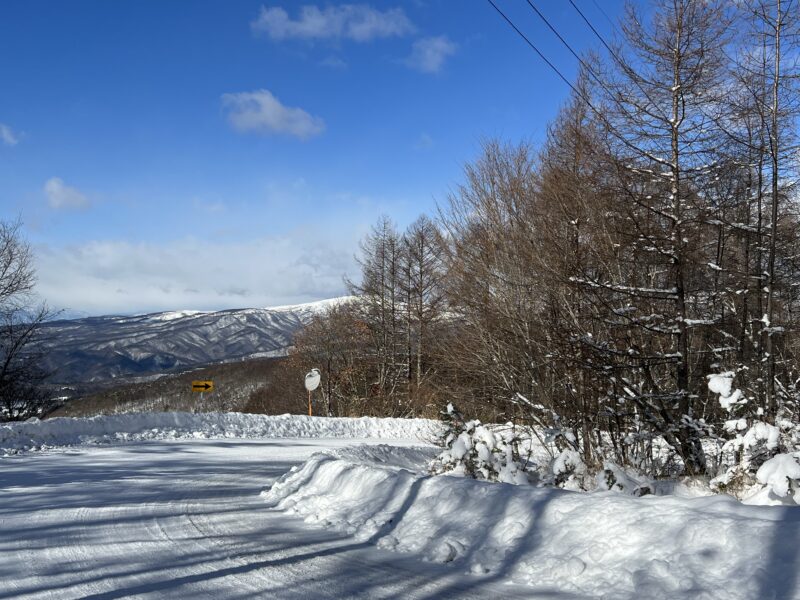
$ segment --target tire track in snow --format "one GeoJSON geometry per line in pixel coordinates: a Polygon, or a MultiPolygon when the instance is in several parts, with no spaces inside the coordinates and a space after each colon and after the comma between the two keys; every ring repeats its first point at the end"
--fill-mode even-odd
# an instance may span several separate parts
{"type": "MultiPolygon", "coordinates": [[[[302,520],[268,508],[258,493],[292,466],[306,459],[314,451],[359,443],[352,440],[209,440],[150,442],[5,458],[0,470],[0,599],[141,598],[185,597],[217,599],[255,597],[282,598],[436,598],[537,597],[531,589],[466,578],[445,566],[429,564],[378,549],[341,534],[307,526],[302,520]]],[[[544,597],[566,597],[554,594],[540,594],[544,597]]]]}

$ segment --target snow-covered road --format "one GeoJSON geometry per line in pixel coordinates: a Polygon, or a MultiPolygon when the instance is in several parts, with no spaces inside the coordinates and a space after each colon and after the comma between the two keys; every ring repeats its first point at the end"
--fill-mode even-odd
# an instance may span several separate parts
{"type": "Polygon", "coordinates": [[[273,440],[184,440],[145,442],[6,457],[0,466],[0,598],[126,598],[130,597],[233,598],[572,598],[558,591],[506,585],[504,581],[467,576],[447,566],[433,564],[357,542],[351,537],[308,525],[301,520],[268,508],[258,494],[287,470],[307,459],[314,451],[376,440],[277,439],[273,440]]]}

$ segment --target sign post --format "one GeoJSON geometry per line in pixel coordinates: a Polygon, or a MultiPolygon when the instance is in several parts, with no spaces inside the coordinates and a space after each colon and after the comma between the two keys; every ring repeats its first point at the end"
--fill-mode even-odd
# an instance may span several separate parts
{"type": "Polygon", "coordinates": [[[313,368],[310,372],[305,375],[305,386],[308,392],[308,410],[309,416],[312,416],[312,406],[311,399],[312,391],[316,389],[320,385],[321,375],[319,369],[313,368]]]}
{"type": "Polygon", "coordinates": [[[192,381],[192,391],[195,392],[209,392],[209,393],[213,391],[214,387],[213,381],[192,381]]]}
{"type": "Polygon", "coordinates": [[[213,381],[207,380],[203,380],[199,381],[192,381],[192,392],[199,392],[201,405],[203,401],[204,397],[204,392],[213,392],[214,388],[213,381]]]}

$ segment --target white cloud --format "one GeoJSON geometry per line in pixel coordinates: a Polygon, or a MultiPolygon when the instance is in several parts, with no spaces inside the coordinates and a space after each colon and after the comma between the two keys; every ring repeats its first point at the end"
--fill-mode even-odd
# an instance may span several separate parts
{"type": "Polygon", "coordinates": [[[19,141],[19,136],[13,132],[13,130],[8,126],[0,122],[0,140],[4,144],[8,146],[12,146],[16,145],[19,141]]]}
{"type": "Polygon", "coordinates": [[[307,230],[274,237],[228,243],[190,238],[162,243],[134,243],[123,241],[93,241],[80,245],[64,247],[43,246],[36,249],[38,282],[37,291],[51,306],[89,314],[128,314],[140,312],[186,309],[211,310],[229,308],[262,307],[303,302],[344,295],[343,275],[354,276],[359,270],[352,253],[357,244],[357,232],[335,239],[320,231],[307,230]]]}
{"type": "Polygon", "coordinates": [[[428,37],[417,40],[413,43],[411,55],[404,61],[406,65],[410,67],[425,73],[436,73],[441,70],[446,60],[455,53],[458,47],[456,43],[452,42],[447,36],[437,36],[435,37],[428,37]]]}
{"type": "Polygon", "coordinates": [[[266,7],[262,6],[258,18],[250,24],[254,32],[263,33],[277,41],[289,39],[320,40],[334,40],[347,39],[358,42],[367,42],[375,39],[402,36],[414,31],[414,27],[400,7],[383,11],[364,4],[354,5],[346,4],[321,8],[314,5],[302,7],[296,19],[291,18],[285,9],[278,7],[266,7]]]}
{"type": "Polygon", "coordinates": [[[57,210],[62,209],[87,209],[90,203],[87,197],[77,189],[66,185],[62,179],[54,176],[46,181],[43,188],[50,207],[57,210]]]}
{"type": "Polygon", "coordinates": [[[307,139],[323,132],[325,128],[325,122],[319,117],[313,116],[301,108],[284,106],[269,90],[262,89],[251,92],[231,93],[222,96],[223,105],[228,109],[228,119],[232,126],[239,132],[252,132],[262,134],[286,134],[302,139],[307,139]]]}

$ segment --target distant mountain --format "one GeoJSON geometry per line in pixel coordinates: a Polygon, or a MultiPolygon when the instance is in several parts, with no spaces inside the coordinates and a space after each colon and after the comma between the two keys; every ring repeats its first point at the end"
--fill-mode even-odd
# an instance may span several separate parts
{"type": "Polygon", "coordinates": [[[346,297],[311,303],[262,309],[238,309],[213,312],[191,311],[166,312],[133,316],[103,316],[49,322],[41,327],[46,351],[45,367],[53,373],[51,381],[58,384],[99,384],[118,379],[124,379],[184,370],[214,363],[252,358],[285,355],[292,344],[293,335],[317,314],[333,304],[344,302],[346,297]]]}

